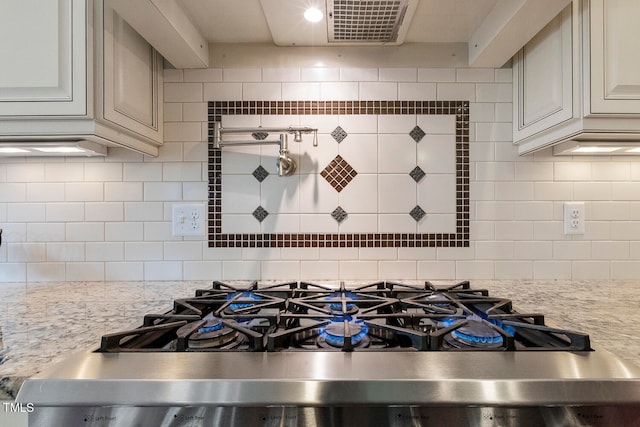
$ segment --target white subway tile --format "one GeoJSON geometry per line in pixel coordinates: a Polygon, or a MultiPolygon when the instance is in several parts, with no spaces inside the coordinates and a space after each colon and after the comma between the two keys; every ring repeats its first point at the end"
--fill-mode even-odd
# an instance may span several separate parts
{"type": "Polygon", "coordinates": [[[200,83],[164,83],[164,102],[199,102],[203,101],[203,85],[200,83]]]}
{"type": "Polygon", "coordinates": [[[258,82],[262,81],[262,70],[259,68],[224,68],[222,73],[224,82],[258,82]]]}
{"type": "Polygon", "coordinates": [[[124,163],[124,180],[129,182],[136,181],[162,181],[162,163],[124,163]]]}
{"type": "Polygon", "coordinates": [[[163,260],[163,242],[125,242],[124,248],[125,260],[130,261],[146,261],[163,260]]]}
{"type": "Polygon", "coordinates": [[[15,163],[15,164],[6,164],[6,178],[7,182],[12,182],[16,183],[25,182],[43,182],[45,175],[44,169],[45,165],[40,163],[15,163]]]}
{"type": "Polygon", "coordinates": [[[121,242],[87,242],[85,245],[85,253],[86,261],[124,261],[124,244],[121,242]]]}
{"type": "Polygon", "coordinates": [[[398,100],[398,84],[394,82],[361,82],[359,85],[360,100],[398,100]]]}
{"type": "Polygon", "coordinates": [[[144,201],[177,201],[182,199],[182,186],[180,182],[144,182],[144,201]]]}
{"type": "Polygon", "coordinates": [[[612,200],[631,200],[635,201],[640,200],[640,182],[626,182],[624,183],[617,183],[611,187],[612,189],[612,200]]]}
{"type": "Polygon", "coordinates": [[[529,261],[495,261],[495,278],[498,280],[508,280],[529,279],[533,279],[533,263],[529,261]]]}
{"type": "Polygon", "coordinates": [[[124,220],[129,221],[160,221],[164,219],[163,211],[164,207],[163,202],[126,202],[124,205],[124,220]]]}
{"type": "Polygon", "coordinates": [[[243,248],[241,252],[241,260],[277,260],[281,259],[281,252],[280,248],[267,248],[269,247],[260,248],[254,247],[256,248],[243,248]]]}
{"type": "Polygon", "coordinates": [[[170,103],[164,102],[164,108],[163,112],[164,122],[181,122],[183,118],[182,109],[183,103],[170,103]]]}
{"type": "Polygon", "coordinates": [[[367,81],[378,81],[379,77],[379,68],[340,68],[340,81],[354,81],[358,82],[367,81]]]}
{"type": "Polygon", "coordinates": [[[436,84],[434,83],[398,83],[398,100],[422,101],[429,100],[435,100],[437,95],[436,84]]]}
{"type": "Polygon", "coordinates": [[[183,264],[183,280],[222,280],[222,261],[185,261],[183,264]]]}
{"type": "Polygon", "coordinates": [[[259,222],[250,214],[224,214],[222,224],[224,233],[240,234],[253,233],[260,233],[261,228],[259,222]]]}
{"type": "Polygon", "coordinates": [[[51,242],[46,244],[46,254],[47,261],[85,261],[86,254],[85,251],[85,243],[51,242]]]}
{"type": "Polygon", "coordinates": [[[599,200],[608,201],[612,199],[612,185],[617,185],[610,182],[594,182],[575,182],[573,185],[574,198],[577,200],[599,200]]]}
{"type": "Polygon", "coordinates": [[[399,214],[378,214],[378,232],[383,233],[417,233],[417,224],[413,218],[409,215],[407,210],[407,213],[399,214]]]}
{"type": "Polygon", "coordinates": [[[123,221],[123,206],[122,202],[93,202],[85,204],[85,220],[94,222],[99,221],[123,221]]]}
{"type": "Polygon", "coordinates": [[[143,223],[139,222],[107,222],[105,225],[105,241],[141,241],[143,238],[143,223]]]}
{"type": "Polygon", "coordinates": [[[436,134],[440,134],[455,135],[455,128],[456,124],[454,115],[423,115],[417,117],[417,125],[421,127],[427,135],[436,134]]]}
{"type": "Polygon", "coordinates": [[[405,82],[417,82],[417,68],[379,68],[379,81],[405,82]]]}
{"type": "Polygon", "coordinates": [[[84,222],[82,223],[67,223],[65,227],[65,232],[64,239],[68,241],[84,242],[97,241],[105,241],[104,223],[100,222],[84,222]]]}
{"type": "Polygon", "coordinates": [[[164,163],[162,166],[162,173],[163,181],[200,181],[202,178],[202,164],[199,162],[174,162],[172,163],[164,163]]]}
{"type": "Polygon", "coordinates": [[[16,263],[0,262],[0,282],[26,282],[27,278],[27,267],[25,263],[16,263]]]}
{"type": "Polygon", "coordinates": [[[615,280],[619,280],[636,279],[640,276],[640,263],[638,263],[636,259],[631,261],[611,261],[610,265],[611,273],[611,279],[615,280]]]}
{"type": "Polygon", "coordinates": [[[554,165],[550,162],[517,162],[515,165],[515,181],[552,181],[554,176],[554,165]]]}
{"type": "Polygon", "coordinates": [[[508,161],[513,162],[522,161],[523,158],[519,157],[518,152],[517,146],[513,144],[509,141],[510,142],[495,142],[495,161],[508,161]]]}
{"type": "Polygon", "coordinates": [[[513,138],[513,134],[512,123],[491,122],[493,123],[476,123],[476,134],[475,139],[478,141],[495,141],[510,142],[513,138]]]}
{"type": "Polygon", "coordinates": [[[193,103],[185,103],[181,105],[183,106],[182,111],[183,121],[188,122],[206,122],[208,119],[207,103],[203,102],[195,102],[193,103]]]}
{"type": "Polygon", "coordinates": [[[475,102],[469,104],[469,115],[470,121],[475,122],[491,122],[495,121],[496,111],[496,105],[502,105],[504,104],[487,103],[483,103],[475,102]]]}
{"type": "Polygon", "coordinates": [[[26,200],[34,202],[60,202],[65,200],[65,184],[61,183],[52,183],[43,182],[39,183],[26,183],[26,200]]]}
{"type": "Polygon", "coordinates": [[[227,101],[242,100],[242,83],[204,83],[204,92],[203,101],[227,101]]]}
{"type": "Polygon", "coordinates": [[[108,182],[104,184],[105,192],[104,201],[140,201],[143,197],[143,183],[139,182],[108,182]]]}
{"type": "Polygon", "coordinates": [[[285,260],[319,260],[319,248],[315,247],[314,248],[310,247],[298,248],[280,248],[280,259],[285,260]]]}
{"type": "Polygon", "coordinates": [[[569,260],[590,259],[591,255],[591,242],[585,241],[553,241],[553,251],[554,259],[559,260],[569,260]]]}
{"type": "Polygon", "coordinates": [[[284,101],[290,100],[293,101],[304,100],[308,100],[315,101],[320,100],[320,83],[283,82],[281,90],[282,92],[281,96],[284,101]]]}
{"type": "MultiPolygon", "coordinates": [[[[49,163],[45,165],[45,174],[44,181],[51,182],[58,182],[81,181],[84,179],[84,164],[64,163],[49,163]]],[[[88,168],[92,167],[94,165],[88,165],[88,168]]]]}
{"type": "Polygon", "coordinates": [[[554,219],[553,212],[553,202],[537,201],[522,201],[514,204],[514,217],[523,221],[549,221],[554,219]]]}
{"type": "Polygon", "coordinates": [[[222,261],[222,280],[261,280],[261,261],[222,261]]]}
{"type": "Polygon", "coordinates": [[[417,272],[417,261],[379,261],[379,278],[383,280],[395,280],[399,281],[406,280],[414,280],[418,279],[417,272]]]}
{"type": "Polygon", "coordinates": [[[510,68],[503,68],[501,69],[495,69],[495,81],[498,82],[503,82],[508,83],[512,82],[512,69],[510,68]]]}
{"type": "Polygon", "coordinates": [[[300,80],[301,73],[299,68],[262,68],[262,80],[265,82],[296,82],[300,80]]]}
{"type": "Polygon", "coordinates": [[[475,243],[476,251],[476,259],[481,260],[505,260],[513,259],[514,255],[514,245],[512,241],[478,241],[475,243]]]}
{"type": "Polygon", "coordinates": [[[456,70],[456,82],[493,82],[495,78],[495,72],[493,68],[460,68],[456,70]]]}
{"type": "Polygon", "coordinates": [[[495,239],[495,223],[492,221],[471,221],[470,228],[470,238],[472,241],[485,240],[491,240],[495,239]]]}
{"type": "MultiPolygon", "coordinates": [[[[378,134],[399,134],[410,138],[409,134],[416,125],[416,116],[412,115],[380,115],[378,118],[378,134]]],[[[378,135],[379,139],[382,135],[378,135]]]]}
{"type": "MultiPolygon", "coordinates": [[[[26,223],[26,240],[30,242],[57,242],[65,240],[65,224],[61,223],[26,223]]],[[[2,235],[5,239],[8,237],[2,235]]]]}
{"type": "Polygon", "coordinates": [[[164,243],[164,260],[192,260],[194,261],[202,259],[202,244],[198,241],[170,241],[164,243]]]}
{"type": "Polygon", "coordinates": [[[456,278],[456,265],[455,261],[417,261],[417,275],[420,280],[452,280],[456,278]]]}
{"type": "Polygon", "coordinates": [[[21,242],[19,243],[9,243],[7,246],[7,262],[42,262],[47,260],[46,253],[46,243],[27,243],[21,242]]]}
{"type": "Polygon", "coordinates": [[[21,202],[26,201],[26,185],[22,183],[0,183],[0,202],[21,202]]]}
{"type": "Polygon", "coordinates": [[[381,248],[365,248],[359,248],[359,260],[398,260],[398,249],[393,247],[381,248]]]}
{"type": "Polygon", "coordinates": [[[592,176],[595,181],[628,181],[631,177],[631,169],[629,163],[617,162],[594,162],[592,165],[592,176]]]}
{"type": "Polygon", "coordinates": [[[339,261],[306,261],[304,260],[300,262],[300,276],[301,280],[337,280],[339,276],[339,261]]]}
{"type": "Polygon", "coordinates": [[[104,184],[101,182],[90,182],[86,183],[72,182],[64,184],[65,201],[72,202],[95,202],[104,200],[104,184]]]}
{"type": "Polygon", "coordinates": [[[142,262],[105,262],[105,280],[112,281],[135,281],[144,280],[144,266],[142,262]]]}
{"type": "Polygon", "coordinates": [[[540,200],[544,201],[553,200],[572,200],[573,191],[573,187],[571,183],[564,183],[555,181],[557,182],[538,182],[534,183],[534,200],[540,200]]]}
{"type": "Polygon", "coordinates": [[[512,102],[512,85],[508,83],[481,83],[476,85],[476,102],[512,102]]]}
{"type": "Polygon", "coordinates": [[[630,241],[594,241],[591,248],[592,252],[592,258],[598,260],[618,260],[629,259],[630,255],[630,241]]]}
{"type": "Polygon", "coordinates": [[[32,263],[27,265],[27,275],[26,280],[30,282],[40,282],[65,281],[65,263],[61,262],[46,262],[44,263],[32,263]]]}
{"type": "Polygon", "coordinates": [[[481,162],[476,165],[476,179],[479,181],[514,181],[515,177],[515,173],[514,164],[510,162],[481,162]]]}
{"type": "Polygon", "coordinates": [[[500,122],[507,122],[511,123],[513,118],[513,110],[512,103],[508,103],[495,103],[495,121],[500,122]]]}
{"type": "Polygon", "coordinates": [[[418,68],[418,82],[455,82],[456,78],[456,70],[451,68],[418,68]]]}
{"type": "Polygon", "coordinates": [[[206,182],[183,182],[182,185],[183,201],[187,201],[202,202],[206,201],[208,196],[208,188],[206,182]]]}
{"type": "Polygon", "coordinates": [[[496,200],[516,200],[527,201],[533,199],[534,191],[533,183],[529,182],[495,182],[495,192],[496,200]]]}
{"type": "Polygon", "coordinates": [[[560,239],[564,238],[563,229],[563,223],[560,221],[534,221],[534,240],[553,240],[560,239]]]}
{"type": "Polygon", "coordinates": [[[101,281],[105,280],[104,266],[104,262],[68,262],[65,264],[66,276],[66,280],[71,281],[101,281]]]}
{"type": "Polygon", "coordinates": [[[268,101],[277,101],[282,100],[282,87],[281,83],[243,83],[243,100],[248,101],[256,100],[257,101],[261,100],[268,101]]]}
{"type": "Polygon", "coordinates": [[[46,203],[9,203],[6,207],[6,216],[5,220],[9,222],[44,222],[46,217],[45,212],[46,203]]]}
{"type": "Polygon", "coordinates": [[[437,83],[437,100],[444,101],[459,100],[463,101],[476,102],[475,88],[476,84],[464,83],[437,83]]]}
{"type": "Polygon", "coordinates": [[[493,261],[456,261],[456,278],[465,278],[469,280],[486,279],[495,279],[495,266],[493,261]]]}
{"type": "Polygon", "coordinates": [[[296,214],[284,214],[272,213],[263,220],[261,224],[261,229],[262,233],[298,233],[305,230],[300,230],[300,216],[296,214]]]}
{"type": "Polygon", "coordinates": [[[148,242],[153,242],[171,240],[176,238],[172,234],[171,221],[159,222],[152,222],[148,221],[144,223],[144,240],[148,242]]]}
{"type": "Polygon", "coordinates": [[[301,81],[326,82],[340,81],[340,69],[334,68],[315,67],[313,68],[301,68],[301,81]]]}
{"type": "Polygon", "coordinates": [[[182,82],[183,80],[183,76],[184,74],[182,69],[164,69],[164,82],[182,82]]]}
{"type": "Polygon", "coordinates": [[[342,280],[376,280],[378,277],[378,261],[339,261],[339,278],[342,280]]]}
{"type": "Polygon", "coordinates": [[[495,229],[495,236],[497,240],[508,240],[512,241],[525,240],[533,240],[533,223],[530,221],[502,221],[500,222],[496,222],[495,229]]]}
{"type": "Polygon", "coordinates": [[[572,267],[570,261],[554,261],[533,261],[533,278],[537,280],[545,280],[552,279],[550,280],[572,279],[572,267]]]}
{"type": "Polygon", "coordinates": [[[592,180],[592,163],[586,162],[558,162],[554,164],[554,177],[556,181],[579,181],[592,180]]]}
{"type": "Polygon", "coordinates": [[[264,280],[298,280],[300,277],[300,261],[262,261],[261,266],[261,278],[264,280]]]}
{"type": "Polygon", "coordinates": [[[207,68],[205,69],[184,69],[184,82],[222,82],[222,68],[207,68]]]}
{"type": "Polygon", "coordinates": [[[608,261],[597,261],[592,260],[588,261],[572,261],[572,280],[579,280],[588,279],[593,280],[606,280],[610,278],[610,266],[608,261]]]}
{"type": "Polygon", "coordinates": [[[331,82],[325,82],[320,84],[320,100],[359,100],[359,88],[358,83],[346,82],[341,82],[337,83],[331,82]]]}
{"type": "Polygon", "coordinates": [[[84,176],[85,181],[97,181],[101,182],[108,181],[122,181],[123,175],[123,167],[122,163],[94,163],[85,167],[84,176]]]}
{"type": "Polygon", "coordinates": [[[553,258],[552,249],[552,243],[548,241],[534,241],[530,240],[528,241],[518,241],[514,242],[514,258],[524,260],[548,260],[553,258]]]}
{"type": "MultiPolygon", "coordinates": [[[[164,125],[164,138],[165,142],[176,141],[180,142],[185,141],[202,141],[201,128],[201,124],[198,122],[166,122],[164,125]]],[[[159,149],[161,153],[165,148],[164,146],[159,149]]]]}
{"type": "Polygon", "coordinates": [[[147,261],[144,264],[144,280],[181,280],[183,276],[182,271],[182,262],[177,261],[173,262],[161,261],[163,262],[147,261]]]}

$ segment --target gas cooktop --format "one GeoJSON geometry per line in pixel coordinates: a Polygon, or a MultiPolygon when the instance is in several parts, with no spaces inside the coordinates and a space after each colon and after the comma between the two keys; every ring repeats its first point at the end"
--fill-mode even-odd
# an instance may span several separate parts
{"type": "Polygon", "coordinates": [[[208,289],[197,290],[194,297],[174,300],[173,310],[160,314],[147,314],[140,328],[103,335],[99,352],[208,352],[359,351],[515,351],[542,350],[591,351],[589,336],[583,333],[553,328],[545,325],[544,316],[538,313],[520,313],[514,310],[511,300],[493,297],[484,289],[472,289],[467,281],[444,287],[437,287],[428,282],[421,286],[390,282],[378,282],[347,290],[343,284],[333,287],[304,282],[293,282],[262,286],[256,282],[243,289],[217,281],[208,289]]]}

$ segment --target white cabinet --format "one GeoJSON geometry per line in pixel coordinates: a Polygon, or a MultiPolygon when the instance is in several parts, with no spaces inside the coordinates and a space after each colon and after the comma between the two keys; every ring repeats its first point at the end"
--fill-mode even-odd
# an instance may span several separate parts
{"type": "Polygon", "coordinates": [[[640,20],[640,2],[633,0],[576,0],[515,55],[513,62],[514,143],[518,144],[520,155],[566,141],[576,141],[584,143],[638,140],[640,136],[640,59],[637,53],[637,24],[640,20]]]}
{"type": "Polygon", "coordinates": [[[157,155],[162,141],[162,57],[123,20],[99,0],[8,0],[0,2],[0,57],[4,59],[0,71],[0,141],[88,140],[109,146],[123,146],[150,155],[157,155]]]}

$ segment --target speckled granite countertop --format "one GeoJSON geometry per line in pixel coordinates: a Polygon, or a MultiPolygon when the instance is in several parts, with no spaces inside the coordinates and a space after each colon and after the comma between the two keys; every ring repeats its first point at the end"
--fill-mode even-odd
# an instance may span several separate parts
{"type": "MultiPolygon", "coordinates": [[[[59,283],[0,283],[0,400],[13,398],[24,379],[39,372],[74,351],[84,350],[93,346],[98,347],[101,335],[141,325],[143,315],[150,312],[161,313],[170,310],[173,299],[193,295],[196,289],[210,287],[209,281],[184,281],[180,282],[87,282],[59,283]]],[[[545,315],[546,323],[552,326],[589,333],[594,349],[605,348],[623,358],[640,365],[640,281],[471,281],[472,289],[487,288],[490,295],[511,299],[515,310],[521,312],[537,312],[545,315]]],[[[436,286],[455,283],[450,281],[435,281],[436,286]]]]}

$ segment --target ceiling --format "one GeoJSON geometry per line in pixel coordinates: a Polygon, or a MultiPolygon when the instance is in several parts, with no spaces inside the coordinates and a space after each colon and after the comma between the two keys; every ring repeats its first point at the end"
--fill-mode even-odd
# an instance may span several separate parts
{"type": "MultiPolygon", "coordinates": [[[[262,5],[268,3],[260,0],[179,0],[182,8],[203,37],[210,43],[269,43],[274,42],[262,5]]],[[[404,43],[467,43],[473,34],[499,0],[418,0],[414,16],[408,28],[404,43]]],[[[280,6],[288,4],[294,4],[293,0],[281,0],[280,6]]],[[[308,0],[309,4],[315,0],[308,0]]]]}

